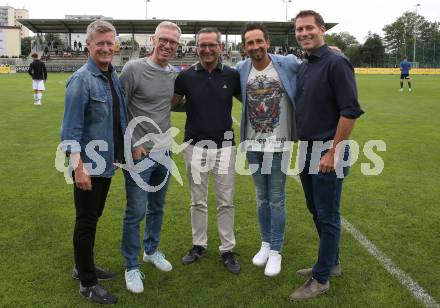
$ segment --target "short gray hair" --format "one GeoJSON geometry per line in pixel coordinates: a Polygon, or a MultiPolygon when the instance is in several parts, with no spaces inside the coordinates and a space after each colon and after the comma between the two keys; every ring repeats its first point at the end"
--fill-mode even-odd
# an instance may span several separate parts
{"type": "Polygon", "coordinates": [[[116,30],[114,26],[111,23],[104,20],[100,20],[98,19],[89,24],[87,28],[86,41],[88,43],[91,39],[93,34],[97,32],[102,33],[113,32],[116,38],[116,30]]]}
{"type": "Polygon", "coordinates": [[[155,34],[153,35],[157,36],[161,28],[167,28],[178,31],[179,33],[179,37],[182,33],[182,32],[179,26],[176,24],[170,21],[161,21],[163,22],[159,23],[155,30],[155,34]]]}
{"type": "Polygon", "coordinates": [[[200,34],[205,33],[215,33],[217,37],[217,41],[220,45],[221,43],[221,33],[217,28],[213,27],[205,27],[201,29],[200,29],[197,34],[196,37],[196,43],[198,44],[200,34]]]}

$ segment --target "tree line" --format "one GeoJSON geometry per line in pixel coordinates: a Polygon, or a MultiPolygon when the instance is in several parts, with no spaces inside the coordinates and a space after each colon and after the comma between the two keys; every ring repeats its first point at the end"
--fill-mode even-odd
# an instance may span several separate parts
{"type": "Polygon", "coordinates": [[[413,12],[405,12],[402,16],[398,17],[394,22],[383,27],[384,36],[382,37],[378,34],[369,32],[364,43],[360,44],[353,36],[346,32],[334,33],[326,36],[326,41],[330,44],[338,46],[350,59],[355,66],[388,67],[396,67],[404,56],[408,56],[410,61],[414,61],[414,38],[416,41],[416,61],[420,67],[436,67],[440,66],[440,22],[430,22],[424,17],[413,12]]]}
{"type": "MultiPolygon", "coordinates": [[[[408,56],[409,60],[413,62],[414,56],[414,37],[416,40],[416,61],[420,67],[440,67],[440,22],[431,22],[421,15],[417,15],[413,12],[405,12],[392,23],[383,27],[384,37],[376,33],[368,32],[364,43],[362,44],[352,35],[348,32],[343,32],[326,34],[325,39],[328,44],[339,47],[342,51],[351,61],[357,67],[397,67],[404,56],[408,56]]],[[[279,36],[272,38],[272,45],[279,46],[286,44],[286,38],[289,46],[298,46],[292,34],[289,37],[279,36]]]]}

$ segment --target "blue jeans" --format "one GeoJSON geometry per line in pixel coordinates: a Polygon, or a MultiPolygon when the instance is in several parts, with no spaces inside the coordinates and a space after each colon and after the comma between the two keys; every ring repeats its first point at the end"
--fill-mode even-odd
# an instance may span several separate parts
{"type": "Polygon", "coordinates": [[[285,192],[286,174],[282,172],[281,164],[282,158],[282,152],[269,153],[249,151],[247,157],[249,164],[258,165],[258,170],[252,174],[256,192],[257,214],[259,222],[261,240],[270,244],[271,249],[281,252],[284,240],[285,220],[285,192]],[[267,164],[266,161],[269,161],[273,154],[272,163],[267,164]],[[265,154],[268,159],[264,160],[265,154]]]}
{"type": "MultiPolygon", "coordinates": [[[[307,153],[305,167],[300,174],[300,177],[304,192],[308,209],[313,216],[314,223],[319,236],[320,241],[319,246],[318,259],[312,270],[313,278],[320,283],[325,283],[329,280],[331,268],[335,265],[339,263],[339,246],[341,230],[340,215],[340,199],[342,190],[343,178],[338,178],[335,171],[328,173],[309,174],[311,151],[311,147],[309,147],[307,153]]],[[[343,169],[345,177],[348,174],[348,166],[343,169]]],[[[344,155],[344,159],[347,159],[348,153],[348,147],[344,155]]]]}
{"type": "MultiPolygon", "coordinates": [[[[127,203],[123,226],[122,247],[122,253],[125,259],[125,266],[128,270],[140,267],[138,256],[141,249],[140,236],[140,222],[146,218],[146,225],[144,233],[144,251],[148,254],[153,254],[157,249],[160,239],[160,235],[163,218],[163,213],[165,202],[165,197],[168,185],[170,174],[170,165],[158,163],[154,153],[151,153],[139,160],[134,160],[135,165],[145,158],[147,164],[145,170],[139,174],[140,178],[146,183],[151,186],[156,186],[163,185],[158,191],[152,192],[146,191],[139,186],[128,171],[124,170],[127,203]]],[[[167,153],[167,160],[170,161],[171,156],[167,153]]]]}

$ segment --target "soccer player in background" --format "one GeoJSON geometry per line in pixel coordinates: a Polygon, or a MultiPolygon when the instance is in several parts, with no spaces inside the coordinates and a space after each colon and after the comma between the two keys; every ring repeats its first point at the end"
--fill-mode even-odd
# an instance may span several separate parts
{"type": "Polygon", "coordinates": [[[41,101],[43,93],[45,89],[45,83],[47,79],[47,71],[44,63],[38,59],[38,54],[34,53],[31,56],[33,60],[29,67],[28,72],[32,79],[32,85],[34,92],[34,105],[38,106],[42,105],[41,101]]]}
{"type": "Polygon", "coordinates": [[[401,76],[400,77],[400,91],[403,92],[403,87],[404,79],[408,80],[407,81],[408,87],[410,92],[412,91],[411,86],[411,82],[409,74],[409,72],[411,68],[411,63],[407,60],[407,56],[406,55],[400,63],[401,76]]]}

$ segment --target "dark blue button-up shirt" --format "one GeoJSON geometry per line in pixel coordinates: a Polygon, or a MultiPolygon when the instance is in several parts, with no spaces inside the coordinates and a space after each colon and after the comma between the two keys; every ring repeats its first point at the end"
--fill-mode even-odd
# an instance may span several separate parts
{"type": "Polygon", "coordinates": [[[343,54],[334,52],[325,44],[312,54],[308,56],[301,66],[297,75],[296,110],[297,131],[300,140],[313,141],[322,141],[333,140],[340,116],[353,119],[357,118],[363,114],[358,101],[356,85],[353,66],[343,54]]]}

